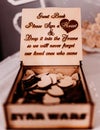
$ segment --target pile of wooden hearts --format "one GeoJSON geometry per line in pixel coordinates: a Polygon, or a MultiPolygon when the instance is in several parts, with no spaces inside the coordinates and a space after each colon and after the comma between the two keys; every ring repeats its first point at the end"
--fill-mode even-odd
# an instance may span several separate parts
{"type": "Polygon", "coordinates": [[[28,85],[26,90],[30,92],[30,90],[32,95],[32,93],[35,94],[33,93],[40,94],[44,94],[42,98],[42,102],[45,104],[57,104],[61,102],[60,99],[60,97],[64,95],[64,89],[70,87],[75,87],[77,83],[77,82],[79,79],[78,73],[74,73],[74,74],[70,76],[66,75],[64,75],[61,73],[44,73],[36,75],[32,70],[27,70],[25,74],[25,75],[22,80],[25,82],[25,81],[29,83],[29,84],[33,83],[32,84],[31,86],[28,85]],[[33,81],[36,79],[38,79],[37,81],[33,81]]]}

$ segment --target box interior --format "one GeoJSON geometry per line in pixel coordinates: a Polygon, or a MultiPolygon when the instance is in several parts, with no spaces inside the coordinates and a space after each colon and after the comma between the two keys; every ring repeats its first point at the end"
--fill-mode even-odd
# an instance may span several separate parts
{"type": "MultiPolygon", "coordinates": [[[[87,90],[86,84],[84,80],[84,76],[80,67],[78,66],[22,66],[18,74],[15,82],[12,89],[12,92],[9,97],[8,100],[9,103],[18,104],[30,104],[28,103],[37,104],[42,104],[49,105],[56,104],[61,103],[59,104],[72,103],[86,103],[90,101],[90,96],[87,90]],[[41,77],[45,76],[45,80],[42,82],[48,82],[48,78],[46,78],[50,75],[58,76],[58,78],[57,80],[50,83],[49,84],[47,83],[47,86],[43,87],[39,87],[38,84],[41,80],[41,77]],[[72,84],[69,83],[70,85],[66,87],[61,86],[58,86],[62,83],[59,81],[65,77],[67,77],[69,80],[70,78],[75,82],[72,84]],[[28,74],[32,71],[35,74],[28,74]],[[59,99],[59,102],[56,102],[55,99],[59,99]],[[50,102],[48,101],[50,100],[54,100],[51,102],[50,102]],[[59,93],[63,91],[63,94],[59,93]],[[46,96],[49,99],[45,99],[46,96]],[[59,88],[58,90],[59,87],[61,91],[59,92],[59,88]],[[50,98],[47,96],[48,94],[50,97],[50,98]],[[46,102],[43,100],[48,100],[46,102]],[[32,75],[33,75],[33,77],[29,76],[32,75]],[[31,77],[30,79],[28,78],[31,77]],[[77,78],[79,79],[74,79],[77,78]],[[76,78],[75,76],[76,74],[76,78]],[[53,92],[53,96],[52,94],[53,92]]],[[[51,81],[53,80],[54,77],[50,77],[51,81]]],[[[65,84],[68,84],[67,81],[68,80],[63,81],[66,82],[65,84]]]]}

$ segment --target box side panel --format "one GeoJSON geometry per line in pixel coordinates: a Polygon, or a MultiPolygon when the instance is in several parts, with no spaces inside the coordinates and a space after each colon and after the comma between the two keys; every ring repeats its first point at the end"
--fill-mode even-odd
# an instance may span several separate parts
{"type": "Polygon", "coordinates": [[[16,88],[21,79],[21,78],[23,74],[23,67],[21,67],[17,75],[12,88],[9,94],[7,101],[7,103],[11,103],[13,98],[14,98],[14,94],[16,90],[16,88]]]}
{"type": "Polygon", "coordinates": [[[6,120],[6,121],[7,126],[9,121],[8,116],[8,112],[7,105],[8,107],[10,103],[11,104],[15,90],[17,86],[18,82],[19,82],[23,72],[23,67],[20,67],[20,68],[17,75],[11,90],[10,91],[10,92],[6,101],[3,106],[4,108],[4,112],[6,120]]]}
{"type": "Polygon", "coordinates": [[[79,69],[79,71],[82,83],[84,91],[86,95],[87,101],[91,103],[93,103],[89,92],[87,83],[85,77],[84,73],[82,69],[82,66],[80,66],[79,69]]]}
{"type": "Polygon", "coordinates": [[[9,124],[9,128],[89,128],[90,126],[90,120],[91,116],[90,113],[91,105],[89,104],[72,104],[56,105],[52,106],[42,105],[29,105],[26,104],[22,105],[8,105],[7,108],[8,118],[9,124]]]}
{"type": "Polygon", "coordinates": [[[95,105],[91,97],[87,83],[84,72],[83,71],[82,66],[80,66],[79,73],[80,71],[80,76],[82,81],[83,87],[87,100],[91,105],[90,114],[91,118],[90,119],[90,128],[92,128],[94,123],[94,119],[93,121],[94,117],[93,119],[94,115],[94,109],[95,105]]]}

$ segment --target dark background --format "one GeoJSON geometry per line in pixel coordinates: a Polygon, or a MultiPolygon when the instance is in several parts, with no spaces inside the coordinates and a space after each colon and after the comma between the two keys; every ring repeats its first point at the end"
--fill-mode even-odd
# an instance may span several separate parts
{"type": "MultiPolygon", "coordinates": [[[[13,23],[13,19],[16,13],[18,13],[22,11],[22,8],[35,8],[40,7],[40,3],[39,0],[32,2],[28,2],[28,3],[15,6],[10,3],[6,0],[0,0],[0,60],[2,60],[8,56],[9,56],[18,51],[19,51],[20,47],[20,32],[19,34],[15,28],[14,29],[13,23]]],[[[21,21],[21,16],[18,22],[19,22],[19,26],[21,21]]]]}

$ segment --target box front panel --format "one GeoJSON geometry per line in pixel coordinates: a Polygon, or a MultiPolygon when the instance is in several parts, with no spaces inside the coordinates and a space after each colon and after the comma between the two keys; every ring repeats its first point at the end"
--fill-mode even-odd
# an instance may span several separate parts
{"type": "Polygon", "coordinates": [[[46,105],[30,105],[26,104],[28,105],[11,105],[7,106],[8,115],[9,127],[12,128],[89,128],[90,122],[90,117],[91,119],[90,112],[91,106],[88,104],[73,104],[55,105],[48,106],[46,105]]]}

